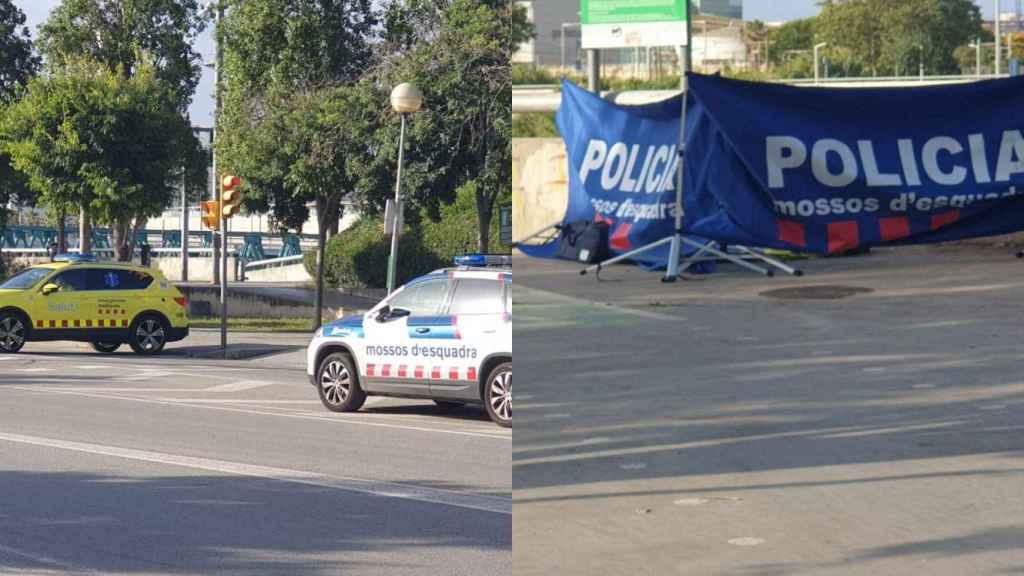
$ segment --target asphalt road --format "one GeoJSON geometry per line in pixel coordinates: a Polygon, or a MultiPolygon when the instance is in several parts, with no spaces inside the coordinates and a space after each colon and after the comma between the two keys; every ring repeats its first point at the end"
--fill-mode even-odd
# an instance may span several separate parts
{"type": "MultiPolygon", "coordinates": [[[[372,398],[361,413],[341,415],[323,410],[304,373],[300,346],[309,336],[248,336],[250,344],[272,342],[281,353],[240,362],[189,358],[188,342],[170,347],[168,356],[149,360],[125,352],[105,357],[76,344],[29,344],[19,355],[0,355],[0,574],[512,574],[510,432],[492,425],[482,410],[467,409],[445,412],[427,402],[372,398]]],[[[216,334],[196,334],[198,349],[216,334]]]]}
{"type": "Polygon", "coordinates": [[[1024,573],[1024,388],[1021,320],[1024,316],[1024,270],[1009,250],[923,249],[877,250],[867,257],[808,261],[805,278],[762,278],[722,266],[721,273],[665,286],[657,275],[624,266],[606,270],[602,282],[579,277],[573,264],[517,259],[514,289],[518,362],[517,428],[512,455],[516,575],[861,575],[865,574],[1000,575],[1024,573]],[[860,294],[833,300],[781,299],[765,293],[771,289],[817,287],[828,296],[840,287],[862,289],[860,294]]]}

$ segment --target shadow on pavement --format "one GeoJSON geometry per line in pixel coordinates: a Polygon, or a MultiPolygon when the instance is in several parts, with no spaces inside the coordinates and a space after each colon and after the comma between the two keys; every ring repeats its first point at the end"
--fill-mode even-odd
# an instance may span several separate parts
{"type": "Polygon", "coordinates": [[[155,477],[52,473],[0,470],[0,572],[23,573],[43,568],[86,569],[101,573],[206,574],[223,572],[241,574],[449,574],[451,566],[480,570],[511,571],[511,518],[507,516],[249,477],[206,475],[188,475],[155,477]]]}

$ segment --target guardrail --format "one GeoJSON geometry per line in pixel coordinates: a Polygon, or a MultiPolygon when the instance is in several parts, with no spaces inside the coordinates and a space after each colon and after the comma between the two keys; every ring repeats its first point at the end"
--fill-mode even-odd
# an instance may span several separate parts
{"type": "MultiPolygon", "coordinates": [[[[822,78],[816,83],[814,79],[792,79],[770,80],[770,82],[801,86],[815,86],[838,88],[899,87],[924,86],[965,83],[1008,76],[1008,74],[979,76],[971,75],[915,76],[864,78],[822,78]]],[[[550,85],[522,85],[513,87],[512,113],[545,113],[557,111],[561,101],[561,86],[557,84],[550,85]]],[[[601,91],[602,98],[619,105],[640,105],[653,103],[679,95],[681,90],[640,90],[620,92],[601,91]]]]}
{"type": "Polygon", "coordinates": [[[245,263],[244,270],[253,270],[285,265],[302,262],[304,258],[304,255],[294,255],[296,256],[291,256],[259,260],[245,263]]]}

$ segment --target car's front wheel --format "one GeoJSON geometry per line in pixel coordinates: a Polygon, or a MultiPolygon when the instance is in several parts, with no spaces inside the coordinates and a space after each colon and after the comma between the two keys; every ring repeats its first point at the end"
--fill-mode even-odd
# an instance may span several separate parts
{"type": "Polygon", "coordinates": [[[0,352],[7,353],[16,353],[20,351],[26,341],[28,328],[26,320],[19,314],[11,312],[6,312],[0,315],[0,352]]]}
{"type": "Polygon", "coordinates": [[[164,322],[160,317],[153,315],[145,315],[136,320],[130,328],[129,344],[134,352],[140,355],[155,355],[162,351],[167,342],[167,328],[164,322]]]}
{"type": "Polygon", "coordinates": [[[511,427],[512,421],[512,362],[506,362],[495,367],[489,374],[485,383],[484,399],[487,411],[492,420],[500,426],[505,427],[511,427]]]}
{"type": "Polygon", "coordinates": [[[342,353],[333,353],[324,358],[317,370],[317,379],[319,396],[324,406],[328,409],[335,412],[353,412],[359,410],[364,404],[366,396],[359,383],[356,369],[350,356],[342,353]]]}
{"type": "Polygon", "coordinates": [[[96,351],[101,353],[108,354],[113,353],[120,348],[121,344],[120,342],[90,342],[90,346],[96,351]]]}

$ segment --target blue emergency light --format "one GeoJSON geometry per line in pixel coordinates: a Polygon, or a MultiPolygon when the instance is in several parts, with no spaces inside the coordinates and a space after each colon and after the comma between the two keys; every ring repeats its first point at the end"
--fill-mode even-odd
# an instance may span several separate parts
{"type": "Polygon", "coordinates": [[[455,266],[466,267],[499,267],[506,268],[511,267],[511,256],[505,255],[481,254],[467,254],[460,256],[456,256],[454,260],[455,266]]]}
{"type": "Polygon", "coordinates": [[[64,254],[57,254],[52,259],[53,262],[82,263],[93,263],[97,261],[96,255],[89,253],[84,254],[66,253],[64,254]]]}

